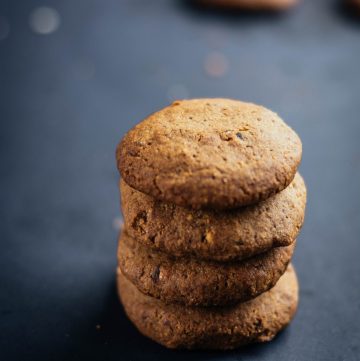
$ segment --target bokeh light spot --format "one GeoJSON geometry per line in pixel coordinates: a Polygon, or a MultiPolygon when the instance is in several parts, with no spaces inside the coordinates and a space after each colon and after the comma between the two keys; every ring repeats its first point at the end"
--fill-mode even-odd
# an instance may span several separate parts
{"type": "Polygon", "coordinates": [[[31,12],[29,19],[29,23],[30,27],[35,33],[40,34],[50,34],[54,32],[59,28],[60,24],[60,16],[57,10],[53,8],[47,7],[38,7],[31,12]]]}
{"type": "Polygon", "coordinates": [[[213,52],[206,56],[204,66],[206,74],[212,77],[221,77],[225,75],[228,70],[228,61],[224,54],[217,52],[213,52]]]}

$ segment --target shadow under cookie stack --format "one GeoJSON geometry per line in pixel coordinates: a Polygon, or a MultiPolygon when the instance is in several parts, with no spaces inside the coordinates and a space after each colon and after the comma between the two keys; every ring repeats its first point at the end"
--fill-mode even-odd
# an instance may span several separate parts
{"type": "Polygon", "coordinates": [[[117,148],[117,162],[122,178],[120,185],[124,226],[119,239],[117,275],[119,294],[126,313],[140,332],[157,342],[170,348],[232,349],[249,343],[269,341],[290,322],[296,311],[298,300],[298,286],[295,271],[290,263],[294,250],[297,236],[303,223],[306,199],[306,187],[297,169],[301,159],[302,148],[300,138],[276,114],[261,106],[228,99],[195,99],[175,102],[170,106],[151,115],[127,133],[117,148]]]}

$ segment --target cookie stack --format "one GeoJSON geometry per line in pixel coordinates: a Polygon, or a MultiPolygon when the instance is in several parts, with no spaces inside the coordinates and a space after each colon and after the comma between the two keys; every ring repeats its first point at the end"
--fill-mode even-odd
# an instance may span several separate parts
{"type": "Polygon", "coordinates": [[[194,348],[229,349],[253,342],[269,341],[290,322],[296,310],[298,301],[298,286],[295,272],[290,263],[298,233],[303,223],[306,199],[306,188],[297,168],[301,159],[302,148],[300,139],[276,114],[261,106],[228,99],[197,99],[174,102],[171,106],[151,115],[128,132],[117,148],[117,162],[122,178],[120,186],[125,227],[120,236],[118,252],[118,278],[119,294],[127,315],[143,334],[170,348],[194,348]]]}

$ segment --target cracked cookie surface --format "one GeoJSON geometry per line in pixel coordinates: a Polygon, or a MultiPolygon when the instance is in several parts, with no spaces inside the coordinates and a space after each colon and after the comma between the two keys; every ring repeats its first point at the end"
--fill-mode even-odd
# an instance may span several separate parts
{"type": "Polygon", "coordinates": [[[295,132],[283,122],[279,116],[264,107],[249,103],[226,99],[195,99],[175,102],[171,105],[149,116],[126,134],[118,146],[116,154],[118,168],[124,180],[132,187],[157,199],[195,209],[205,208],[224,209],[234,208],[258,202],[286,188],[294,177],[301,159],[302,149],[301,141],[295,132]]]}

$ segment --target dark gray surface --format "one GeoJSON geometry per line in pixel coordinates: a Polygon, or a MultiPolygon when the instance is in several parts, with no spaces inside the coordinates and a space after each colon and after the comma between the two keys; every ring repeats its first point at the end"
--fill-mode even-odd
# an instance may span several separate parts
{"type": "Polygon", "coordinates": [[[0,243],[0,356],[1,360],[268,360],[360,360],[360,140],[360,25],[343,15],[331,1],[304,0],[301,6],[284,16],[228,16],[195,10],[178,1],[160,0],[9,1],[0,1],[0,14],[6,17],[10,26],[9,36],[0,42],[0,243]],[[260,103],[278,112],[301,136],[305,148],[301,170],[308,186],[308,205],[306,222],[299,240],[294,261],[301,283],[301,302],[296,318],[289,328],[271,343],[227,353],[187,352],[169,351],[140,336],[125,317],[116,297],[114,279],[117,230],[111,225],[119,212],[114,150],[123,133],[149,113],[167,104],[174,84],[184,85],[190,97],[231,97],[260,103]],[[33,8],[45,4],[56,7],[61,17],[60,29],[52,34],[43,36],[32,33],[28,25],[28,17],[33,8]],[[221,78],[211,78],[204,72],[204,58],[213,51],[224,53],[229,63],[229,72],[221,78]]]}

